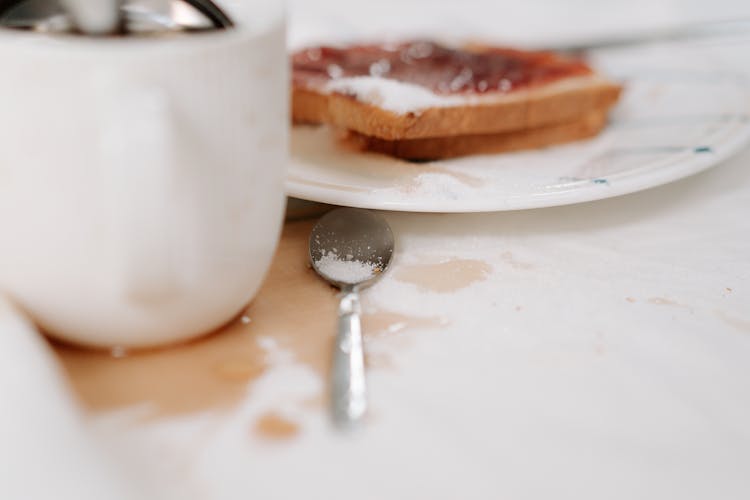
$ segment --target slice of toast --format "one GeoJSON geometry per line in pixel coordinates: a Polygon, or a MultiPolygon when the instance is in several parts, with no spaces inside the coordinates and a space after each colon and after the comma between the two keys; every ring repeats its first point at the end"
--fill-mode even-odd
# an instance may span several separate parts
{"type": "MultiPolygon", "coordinates": [[[[387,59],[379,59],[370,64],[369,74],[361,74],[363,70],[340,49],[324,74],[312,72],[301,54],[308,54],[312,49],[293,55],[292,119],[297,123],[323,123],[354,131],[360,134],[389,141],[499,133],[571,122],[591,113],[605,113],[619,98],[621,87],[602,76],[596,74],[585,64],[548,53],[537,53],[474,46],[463,49],[446,49],[434,44],[452,57],[446,70],[425,64],[415,65],[412,71],[391,72],[373,71],[378,65],[390,67],[387,59]],[[534,61],[532,78],[523,79],[524,58],[534,61]],[[447,80],[431,87],[420,70],[447,80]],[[502,66],[490,57],[487,61],[482,59],[485,52],[508,63],[502,66]],[[486,81],[499,81],[500,85],[487,90],[486,81]],[[457,80],[462,86],[459,91],[450,90],[457,80]],[[470,80],[458,79],[466,70],[470,80]],[[501,51],[501,56],[487,51],[501,51]]],[[[376,50],[370,46],[363,47],[369,61],[375,60],[370,53],[376,50]]],[[[416,44],[403,44],[409,49],[416,44]]]]}
{"type": "Polygon", "coordinates": [[[489,134],[477,134],[428,138],[392,140],[387,140],[350,131],[345,140],[363,150],[383,153],[395,157],[412,161],[435,160],[474,154],[489,154],[539,148],[589,138],[599,133],[606,124],[607,116],[605,111],[599,110],[587,114],[573,121],[566,122],[529,129],[489,134]]]}

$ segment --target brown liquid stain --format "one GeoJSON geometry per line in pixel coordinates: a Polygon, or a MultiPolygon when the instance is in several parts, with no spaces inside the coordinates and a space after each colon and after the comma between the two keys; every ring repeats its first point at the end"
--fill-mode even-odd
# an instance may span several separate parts
{"type": "Polygon", "coordinates": [[[669,299],[661,297],[653,297],[648,299],[649,304],[659,305],[676,306],[680,306],[682,305],[678,303],[669,299]]]}
{"type": "MultiPolygon", "coordinates": [[[[371,338],[399,334],[416,329],[439,328],[448,324],[447,320],[437,317],[415,317],[387,311],[380,311],[369,313],[365,313],[361,316],[363,333],[366,339],[371,338]]],[[[394,369],[396,365],[391,354],[384,352],[366,352],[366,364],[368,368],[385,369],[394,369]]]]}
{"type": "MultiPolygon", "coordinates": [[[[138,406],[148,407],[143,418],[151,419],[198,412],[230,410],[246,397],[252,384],[270,368],[266,351],[258,340],[270,340],[281,350],[291,353],[295,360],[317,373],[324,381],[328,380],[331,348],[336,326],[338,291],[319,278],[308,265],[308,239],[314,220],[287,222],[267,278],[251,305],[220,330],[193,341],[160,349],[123,353],[118,358],[108,352],[89,350],[58,344],[54,346],[73,388],[86,409],[96,413],[138,406]]],[[[436,318],[419,318],[383,311],[363,315],[363,331],[366,336],[439,326],[445,324],[436,318]]],[[[321,393],[302,402],[303,406],[320,409],[325,401],[325,394],[321,393]]],[[[379,366],[388,366],[385,359],[373,361],[379,366]]]]}
{"type": "Polygon", "coordinates": [[[380,352],[375,353],[365,351],[365,364],[368,369],[385,369],[392,370],[396,368],[396,364],[393,359],[391,355],[386,353],[380,352]]]}
{"type": "Polygon", "coordinates": [[[295,423],[274,412],[270,412],[263,415],[256,421],[253,427],[255,434],[265,439],[278,441],[291,439],[297,435],[300,431],[299,426],[295,423]]]}
{"type": "Polygon", "coordinates": [[[720,318],[724,323],[738,330],[746,333],[750,333],[750,320],[741,319],[726,314],[724,311],[715,311],[716,316],[720,318]]]}
{"type": "Polygon", "coordinates": [[[516,260],[512,253],[508,251],[501,253],[501,259],[506,263],[510,265],[513,269],[522,270],[530,270],[535,268],[534,264],[526,262],[516,260]]]}
{"type": "Polygon", "coordinates": [[[225,409],[241,398],[249,382],[261,375],[266,369],[263,350],[257,345],[252,334],[244,329],[231,328],[192,342],[163,349],[132,353],[126,357],[114,358],[107,353],[56,345],[57,352],[76,393],[87,409],[98,412],[139,405],[148,405],[147,417],[197,412],[209,409],[225,409]]]}
{"type": "Polygon", "coordinates": [[[321,393],[308,397],[304,399],[299,402],[301,407],[305,409],[313,410],[317,410],[321,408],[325,405],[327,401],[326,397],[327,395],[322,392],[321,393]]]}
{"type": "Polygon", "coordinates": [[[400,281],[416,285],[424,289],[440,293],[449,293],[467,287],[471,284],[485,280],[492,271],[491,266],[483,261],[471,259],[453,259],[435,264],[418,264],[402,267],[395,274],[395,278],[400,281]]]}
{"type": "Polygon", "coordinates": [[[363,331],[367,336],[371,336],[385,333],[392,334],[415,329],[433,328],[445,326],[446,322],[440,318],[436,317],[416,317],[385,311],[380,311],[372,313],[364,313],[361,318],[363,331]]]}
{"type": "Polygon", "coordinates": [[[694,308],[688,305],[682,304],[670,299],[662,297],[652,297],[647,300],[647,302],[654,305],[663,306],[669,306],[686,309],[691,313],[694,313],[694,308]]]}
{"type": "Polygon", "coordinates": [[[322,375],[327,374],[331,343],[336,322],[337,294],[307,266],[308,236],[314,221],[301,221],[287,224],[268,276],[254,301],[243,314],[253,319],[247,325],[238,318],[215,333],[188,343],[157,350],[139,352],[117,359],[107,353],[59,345],[55,347],[73,387],[86,408],[94,413],[145,404],[151,408],[150,417],[157,417],[204,411],[229,409],[243,398],[251,384],[267,370],[266,351],[257,343],[260,337],[273,339],[279,348],[291,352],[296,360],[322,375]]]}

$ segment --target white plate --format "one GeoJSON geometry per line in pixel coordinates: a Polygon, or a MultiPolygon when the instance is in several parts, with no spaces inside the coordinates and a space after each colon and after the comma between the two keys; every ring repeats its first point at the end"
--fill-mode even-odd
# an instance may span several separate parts
{"type": "Polygon", "coordinates": [[[295,127],[292,133],[291,162],[286,183],[288,195],[307,200],[355,207],[422,212],[463,212],[511,210],[562,205],[613,197],[668,183],[712,167],[741,149],[750,137],[750,87],[747,76],[714,66],[705,60],[696,65],[696,56],[676,49],[641,48],[602,53],[592,59],[596,67],[617,80],[624,82],[626,90],[605,131],[594,139],[566,145],[525,152],[475,156],[418,164],[376,154],[347,151],[338,147],[326,127],[295,127]]]}

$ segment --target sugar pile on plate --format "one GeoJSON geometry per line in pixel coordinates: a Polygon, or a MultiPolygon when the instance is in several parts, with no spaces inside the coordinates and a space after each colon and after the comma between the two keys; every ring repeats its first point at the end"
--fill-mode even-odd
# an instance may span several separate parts
{"type": "Polygon", "coordinates": [[[330,251],[322,254],[319,259],[315,260],[315,266],[321,274],[334,281],[347,284],[356,284],[371,279],[376,273],[380,271],[379,266],[373,263],[356,260],[351,255],[347,255],[345,259],[341,258],[337,253],[330,251]]]}
{"type": "Polygon", "coordinates": [[[362,76],[340,78],[329,81],[321,90],[325,93],[340,93],[352,96],[360,102],[375,105],[398,114],[405,114],[409,112],[415,112],[432,107],[444,107],[466,105],[471,103],[475,100],[472,96],[460,95],[439,95],[427,88],[420,85],[398,81],[382,77],[362,76]]]}

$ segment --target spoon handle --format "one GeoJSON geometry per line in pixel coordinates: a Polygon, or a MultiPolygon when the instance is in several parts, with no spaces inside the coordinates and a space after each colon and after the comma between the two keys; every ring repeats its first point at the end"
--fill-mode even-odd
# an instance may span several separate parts
{"type": "Polygon", "coordinates": [[[334,424],[340,427],[351,427],[359,421],[365,413],[367,405],[363,343],[361,331],[360,316],[361,309],[357,290],[352,287],[343,288],[339,309],[338,329],[333,356],[332,385],[332,408],[334,424]]]}

